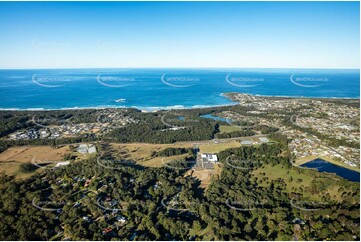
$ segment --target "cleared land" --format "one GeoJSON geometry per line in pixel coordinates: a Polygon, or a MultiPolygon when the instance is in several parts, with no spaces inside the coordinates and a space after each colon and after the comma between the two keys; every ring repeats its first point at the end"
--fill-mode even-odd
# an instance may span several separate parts
{"type": "Polygon", "coordinates": [[[232,126],[220,125],[219,128],[220,132],[223,133],[227,133],[241,130],[241,128],[236,126],[232,126]]]}
{"type": "Polygon", "coordinates": [[[202,170],[196,169],[189,170],[185,175],[186,176],[190,175],[196,178],[201,181],[200,187],[205,188],[209,187],[208,186],[211,182],[213,176],[216,180],[217,179],[221,172],[221,166],[220,164],[216,164],[214,167],[215,169],[208,170],[206,169],[202,170]]]}
{"type": "Polygon", "coordinates": [[[34,157],[38,161],[59,161],[63,160],[63,157],[70,152],[68,146],[64,146],[59,148],[54,148],[50,146],[23,146],[21,147],[13,147],[8,149],[0,154],[0,162],[7,161],[7,162],[12,161],[18,162],[22,163],[31,162],[34,157]]]}
{"type": "Polygon", "coordinates": [[[230,148],[240,147],[240,143],[237,141],[229,141],[231,142],[221,143],[211,143],[199,145],[200,153],[217,153],[223,150],[230,148]]]}
{"type": "Polygon", "coordinates": [[[140,161],[137,163],[144,166],[153,167],[162,167],[164,163],[165,164],[175,160],[182,160],[188,156],[190,156],[187,154],[183,154],[185,155],[182,155],[166,157],[163,159],[160,157],[150,158],[147,160],[140,161]]]}
{"type": "Polygon", "coordinates": [[[164,144],[146,144],[142,143],[122,144],[113,143],[111,146],[111,152],[113,156],[120,159],[131,160],[139,164],[144,166],[155,167],[159,167],[163,166],[164,161],[166,163],[172,160],[177,159],[185,158],[188,154],[181,155],[177,156],[173,156],[165,158],[162,163],[162,157],[152,157],[152,153],[160,151],[166,148],[193,148],[193,144],[191,143],[164,144]]]}
{"type": "Polygon", "coordinates": [[[0,168],[1,172],[3,172],[8,175],[14,175],[18,178],[26,178],[32,175],[32,173],[23,173],[19,171],[19,166],[24,163],[32,162],[33,158],[36,163],[45,163],[61,161],[63,160],[66,154],[70,153],[68,146],[64,146],[59,148],[54,148],[50,146],[24,146],[20,147],[13,147],[8,149],[0,154],[0,168]]]}

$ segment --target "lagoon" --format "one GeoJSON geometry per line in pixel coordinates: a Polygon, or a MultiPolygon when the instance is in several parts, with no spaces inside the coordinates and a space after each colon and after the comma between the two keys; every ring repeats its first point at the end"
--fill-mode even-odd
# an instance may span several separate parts
{"type": "Polygon", "coordinates": [[[325,161],[321,159],[316,159],[314,160],[306,163],[302,165],[301,166],[301,167],[312,168],[316,169],[320,172],[324,172],[333,173],[346,179],[350,181],[356,182],[360,182],[360,173],[355,171],[350,170],[346,168],[335,165],[329,162],[325,161]]]}
{"type": "Polygon", "coordinates": [[[227,122],[231,122],[229,121],[231,120],[227,121],[227,119],[222,117],[214,116],[211,114],[206,114],[204,115],[200,115],[200,117],[204,118],[213,119],[215,121],[220,121],[227,122]]]}

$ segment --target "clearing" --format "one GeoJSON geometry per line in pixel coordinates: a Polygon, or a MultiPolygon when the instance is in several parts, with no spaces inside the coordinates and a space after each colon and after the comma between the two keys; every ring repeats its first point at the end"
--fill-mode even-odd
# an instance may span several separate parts
{"type": "Polygon", "coordinates": [[[240,143],[237,141],[233,140],[233,141],[221,143],[215,143],[201,144],[199,145],[200,153],[217,153],[223,150],[230,148],[240,147],[240,143]]]}
{"type": "Polygon", "coordinates": [[[124,144],[112,143],[109,149],[112,155],[118,159],[131,160],[139,164],[140,165],[152,167],[159,167],[163,166],[163,162],[167,162],[171,160],[184,158],[188,156],[188,154],[185,154],[177,156],[166,157],[163,161],[161,157],[152,157],[152,153],[160,151],[166,148],[193,148],[193,144],[188,142],[189,143],[165,144],[152,144],[140,143],[124,144]]]}
{"type": "Polygon", "coordinates": [[[232,126],[220,125],[219,128],[220,132],[223,133],[228,133],[236,131],[242,130],[241,128],[236,126],[232,126]]]}
{"type": "Polygon", "coordinates": [[[36,160],[45,161],[62,161],[64,156],[69,153],[69,146],[63,146],[59,148],[55,148],[50,146],[22,146],[20,147],[12,147],[1,153],[0,154],[0,162],[7,161],[13,161],[22,163],[31,162],[34,157],[36,160]]]}
{"type": "Polygon", "coordinates": [[[64,146],[56,148],[49,146],[22,146],[20,147],[12,147],[6,150],[0,154],[0,170],[8,175],[14,175],[18,178],[26,178],[32,175],[32,173],[23,173],[19,171],[20,164],[24,163],[33,162],[33,158],[36,163],[44,163],[52,161],[62,161],[66,154],[70,153],[69,146],[64,146]]]}
{"type": "Polygon", "coordinates": [[[191,175],[191,176],[196,178],[201,181],[200,187],[205,189],[208,187],[212,180],[212,176],[213,177],[216,179],[218,179],[218,178],[221,173],[222,168],[221,163],[216,163],[214,166],[215,169],[194,169],[188,170],[185,174],[185,176],[191,175]]]}

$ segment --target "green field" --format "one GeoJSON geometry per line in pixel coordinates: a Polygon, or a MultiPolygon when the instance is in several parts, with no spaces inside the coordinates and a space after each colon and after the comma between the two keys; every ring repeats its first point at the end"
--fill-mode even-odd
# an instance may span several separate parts
{"type": "Polygon", "coordinates": [[[237,141],[230,141],[232,142],[222,143],[211,143],[207,144],[199,145],[200,153],[217,153],[223,150],[230,148],[240,147],[240,143],[237,141]]]}
{"type": "Polygon", "coordinates": [[[267,186],[271,183],[269,182],[281,179],[286,183],[286,189],[288,193],[295,192],[300,192],[306,195],[311,199],[318,200],[321,198],[320,194],[326,195],[327,193],[331,196],[331,200],[340,201],[343,199],[340,196],[339,188],[344,187],[343,180],[332,174],[325,173],[321,173],[315,170],[307,169],[303,169],[295,167],[291,169],[286,169],[279,165],[273,166],[269,165],[265,165],[252,171],[253,179],[258,178],[258,184],[261,186],[267,186]],[[312,191],[315,187],[316,184],[322,184],[323,189],[317,192],[312,191]]]}
{"type": "Polygon", "coordinates": [[[236,126],[232,126],[220,125],[219,128],[221,133],[228,133],[241,130],[241,128],[236,126]]]}

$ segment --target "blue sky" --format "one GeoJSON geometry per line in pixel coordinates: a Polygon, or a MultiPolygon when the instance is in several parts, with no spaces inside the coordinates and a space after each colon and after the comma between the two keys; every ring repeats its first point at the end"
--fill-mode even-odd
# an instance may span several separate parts
{"type": "Polygon", "coordinates": [[[158,67],[207,67],[272,68],[360,68],[360,22],[359,2],[105,2],[11,2],[0,2],[0,68],[98,68],[158,67]]]}

